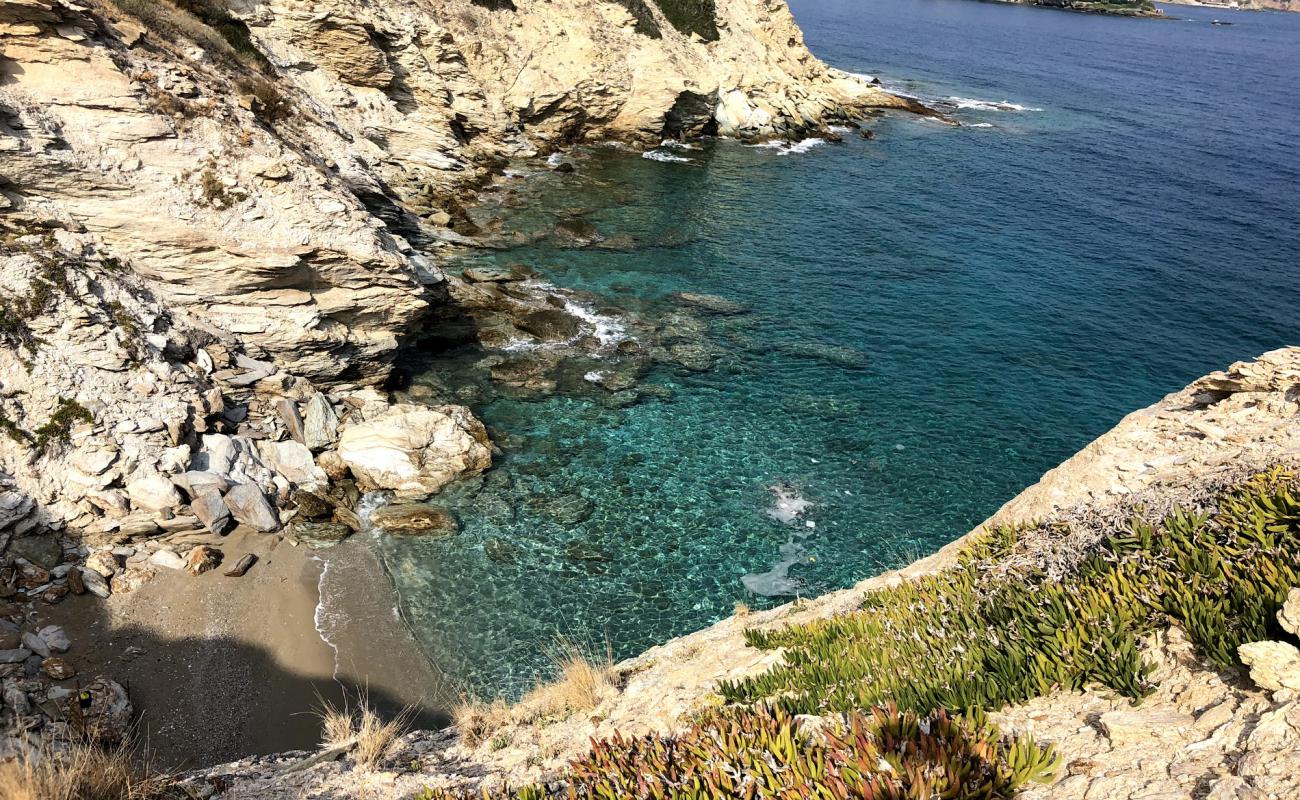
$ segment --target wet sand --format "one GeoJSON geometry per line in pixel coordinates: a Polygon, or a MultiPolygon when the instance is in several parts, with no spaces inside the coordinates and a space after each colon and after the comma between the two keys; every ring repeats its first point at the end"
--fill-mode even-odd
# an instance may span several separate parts
{"type": "Polygon", "coordinates": [[[282,538],[240,530],[212,542],[226,555],[222,567],[197,577],[158,567],[157,576],[136,591],[102,600],[86,595],[44,610],[42,616],[66,627],[74,643],[73,654],[83,676],[107,674],[127,687],[140,719],[139,738],[158,766],[170,768],[207,766],[249,755],[315,747],[319,729],[316,712],[324,702],[336,703],[364,692],[373,704],[389,714],[412,705],[422,726],[436,726],[449,693],[394,612],[395,600],[390,580],[364,542],[351,540],[319,554],[282,538]],[[327,570],[325,627],[332,642],[326,643],[316,629],[321,571],[327,570]],[[260,560],[241,578],[226,577],[223,572],[248,551],[257,554],[260,560]]]}

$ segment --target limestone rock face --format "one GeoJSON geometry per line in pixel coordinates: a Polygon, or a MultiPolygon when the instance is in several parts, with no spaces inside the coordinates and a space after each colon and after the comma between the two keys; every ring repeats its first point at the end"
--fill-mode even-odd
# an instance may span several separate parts
{"type": "MultiPolygon", "coordinates": [[[[678,31],[650,1],[640,21],[619,3],[591,0],[489,5],[475,2],[238,0],[227,5],[270,66],[265,77],[253,76],[220,46],[163,36],[111,3],[95,3],[94,14],[67,0],[0,0],[0,186],[0,207],[64,220],[98,237],[117,262],[145,279],[159,300],[257,348],[280,367],[322,384],[380,381],[399,344],[431,302],[442,301],[442,274],[415,248],[432,240],[417,217],[445,226],[449,197],[484,178],[503,158],[536,154],[577,140],[618,139],[652,144],[664,137],[713,132],[746,137],[798,136],[873,107],[905,107],[907,103],[813,58],[783,0],[731,0],[717,4],[716,42],[678,31]]],[[[104,368],[123,368],[126,349],[96,348],[94,357],[104,368]]]]}
{"type": "Polygon", "coordinates": [[[1279,624],[1289,633],[1300,637],[1300,588],[1291,588],[1283,607],[1278,613],[1279,624]]]}
{"type": "Polygon", "coordinates": [[[363,489],[391,489],[403,497],[420,498],[433,494],[458,477],[478,474],[491,465],[490,445],[485,428],[466,408],[459,406],[430,407],[399,403],[373,420],[348,427],[340,435],[338,454],[352,471],[363,489]]]}
{"type": "Polygon", "coordinates": [[[1273,691],[1288,689],[1300,691],[1300,650],[1293,645],[1283,642],[1264,641],[1244,644],[1238,648],[1238,654],[1244,664],[1249,667],[1251,680],[1261,688],[1273,691]]]}

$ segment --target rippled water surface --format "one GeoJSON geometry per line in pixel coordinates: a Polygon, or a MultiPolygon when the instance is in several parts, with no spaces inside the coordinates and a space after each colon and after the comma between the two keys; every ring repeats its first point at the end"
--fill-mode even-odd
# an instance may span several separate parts
{"type": "MultiPolygon", "coordinates": [[[[506,229],[533,230],[555,224],[561,209],[581,209],[606,237],[632,237],[627,250],[567,249],[539,243],[475,260],[531,264],[552,284],[591,291],[597,305],[654,316],[681,310],[669,295],[684,290],[717,294],[747,306],[746,314],[705,317],[718,358],[708,373],[658,367],[647,378],[659,396],[619,409],[584,394],[525,401],[487,395],[476,406],[506,450],[488,479],[455,489],[446,499],[465,526],[453,539],[380,542],[418,638],[441,670],[483,691],[518,691],[547,666],[543,646],[558,633],[610,645],[619,657],[728,615],[736,602],[762,605],[837,588],[936,548],[972,527],[1008,498],[1124,416],[1214,367],[1297,339],[1300,193],[1295,55],[1300,49],[1300,16],[1170,8],[1188,21],[1128,20],[953,0],[799,0],[793,6],[811,48],[830,63],[949,107],[961,128],[901,116],[873,120],[874,141],[847,134],[843,144],[806,143],[797,151],[709,142],[700,150],[660,151],[681,161],[596,149],[574,156],[577,172],[516,181],[525,207],[506,213],[506,229]],[[782,483],[813,505],[792,524],[768,515],[782,483]],[[1231,16],[1234,27],[1211,27],[1209,18],[1231,16]]],[[[413,364],[428,379],[455,385],[481,353],[461,353],[457,359],[413,364]]]]}

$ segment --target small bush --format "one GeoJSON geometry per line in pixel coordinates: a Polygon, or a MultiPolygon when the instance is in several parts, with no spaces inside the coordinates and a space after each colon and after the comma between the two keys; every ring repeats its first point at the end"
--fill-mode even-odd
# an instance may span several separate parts
{"type": "Polygon", "coordinates": [[[600,657],[591,657],[585,649],[569,638],[559,637],[548,653],[557,674],[556,680],[540,684],[523,697],[516,710],[525,720],[564,715],[593,709],[613,691],[613,658],[609,649],[600,657]]]}
{"type": "Polygon", "coordinates": [[[706,41],[716,41],[720,37],[716,22],[716,7],[715,0],[654,0],[660,8],[666,18],[676,30],[686,35],[697,34],[706,41]]]}
{"type": "Polygon", "coordinates": [[[472,697],[463,697],[451,710],[452,722],[466,746],[475,747],[493,737],[499,730],[509,724],[512,719],[510,708],[504,699],[498,699],[488,703],[472,697]]]}
{"type": "Polygon", "coordinates": [[[73,427],[78,423],[94,423],[94,418],[90,411],[74,400],[61,397],[58,407],[48,422],[33,431],[33,447],[39,452],[44,453],[53,445],[61,445],[69,441],[73,427]]]}
{"type": "Polygon", "coordinates": [[[355,706],[346,698],[340,706],[326,702],[318,715],[321,721],[322,743],[327,748],[346,747],[352,750],[357,767],[369,769],[379,765],[409,728],[413,712],[410,708],[405,710],[386,723],[369,704],[367,696],[363,693],[357,700],[355,706]]]}
{"type": "Polygon", "coordinates": [[[30,441],[27,433],[5,415],[3,411],[0,411],[0,431],[14,441],[21,444],[26,444],[30,441]]]}
{"type": "Polygon", "coordinates": [[[252,110],[257,117],[266,124],[271,125],[285,120],[292,116],[292,104],[273,82],[264,78],[255,77],[239,81],[239,87],[242,92],[252,98],[252,110]]]}

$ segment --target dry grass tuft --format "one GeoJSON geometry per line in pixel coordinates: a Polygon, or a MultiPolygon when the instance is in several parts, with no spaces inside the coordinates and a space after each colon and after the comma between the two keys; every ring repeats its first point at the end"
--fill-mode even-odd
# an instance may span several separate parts
{"type": "Polygon", "coordinates": [[[372,768],[380,764],[398,741],[409,729],[415,710],[408,707],[386,723],[369,704],[367,693],[361,692],[354,703],[345,697],[340,706],[323,700],[321,710],[317,712],[321,725],[322,744],[326,749],[339,748],[352,749],[355,764],[360,768],[372,768]]]}
{"type": "Polygon", "coordinates": [[[489,703],[474,697],[462,696],[458,703],[450,710],[452,721],[466,747],[475,747],[493,736],[496,732],[510,724],[513,716],[510,707],[505,700],[499,698],[489,703]]]}
{"type": "Polygon", "coordinates": [[[132,752],[125,749],[105,750],[89,745],[77,744],[61,752],[35,757],[26,754],[0,764],[0,798],[7,800],[153,800],[164,797],[169,782],[164,778],[150,776],[134,761],[132,752]]]}
{"type": "Polygon", "coordinates": [[[518,712],[528,720],[569,714],[593,709],[615,690],[612,653],[608,645],[602,658],[589,656],[587,650],[572,640],[561,636],[547,652],[557,671],[557,679],[549,683],[540,684],[528,693],[519,703],[518,712]]]}
{"type": "Polygon", "coordinates": [[[748,604],[742,601],[738,601],[734,604],[733,611],[734,616],[741,617],[746,617],[751,613],[752,609],[748,604]]]}
{"type": "Polygon", "coordinates": [[[472,696],[462,696],[458,704],[451,709],[452,721],[465,745],[472,748],[491,740],[495,749],[506,746],[510,740],[507,734],[497,734],[510,725],[522,725],[542,720],[564,718],[576,713],[593,709],[617,691],[611,651],[607,644],[603,657],[592,657],[586,648],[565,637],[559,637],[547,652],[555,668],[556,678],[550,682],[538,684],[513,707],[501,698],[488,703],[472,696]]]}

